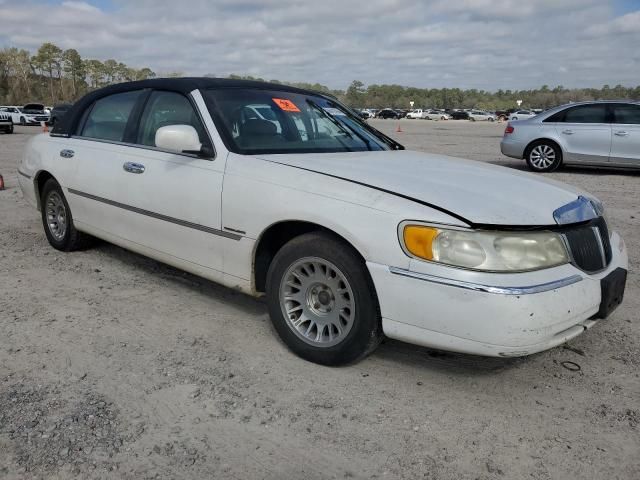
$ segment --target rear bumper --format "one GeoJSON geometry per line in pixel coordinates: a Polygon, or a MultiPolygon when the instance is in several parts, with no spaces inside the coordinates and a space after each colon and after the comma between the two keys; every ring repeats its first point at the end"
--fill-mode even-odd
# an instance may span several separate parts
{"type": "Polygon", "coordinates": [[[484,280],[476,274],[473,282],[459,280],[405,270],[392,269],[384,265],[367,263],[377,290],[383,319],[383,331],[391,338],[438,349],[490,356],[524,356],[555,347],[584,332],[598,322],[593,317],[599,312],[601,300],[601,279],[618,268],[628,269],[627,248],[615,232],[612,239],[614,250],[612,261],[606,270],[596,275],[588,275],[570,265],[527,274],[486,274],[484,280]]]}
{"type": "Polygon", "coordinates": [[[501,154],[514,158],[521,159],[524,157],[524,149],[525,147],[522,142],[513,140],[508,136],[503,138],[500,144],[501,154]]]}

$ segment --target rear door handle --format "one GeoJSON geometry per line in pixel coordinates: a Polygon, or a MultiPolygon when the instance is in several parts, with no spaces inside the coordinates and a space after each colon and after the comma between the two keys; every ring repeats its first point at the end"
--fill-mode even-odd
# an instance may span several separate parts
{"type": "Polygon", "coordinates": [[[144,173],[145,169],[145,166],[141,164],[132,162],[125,162],[123,165],[123,169],[127,172],[131,173],[140,174],[144,173]]]}
{"type": "Polygon", "coordinates": [[[561,132],[564,134],[571,135],[575,132],[572,130],[566,129],[561,132]]]}
{"type": "Polygon", "coordinates": [[[74,151],[69,149],[64,149],[60,151],[60,157],[67,158],[72,158],[74,155],[74,151]]]}
{"type": "Polygon", "coordinates": [[[629,134],[628,132],[624,131],[619,131],[615,132],[615,135],[620,136],[628,136],[629,134]]]}

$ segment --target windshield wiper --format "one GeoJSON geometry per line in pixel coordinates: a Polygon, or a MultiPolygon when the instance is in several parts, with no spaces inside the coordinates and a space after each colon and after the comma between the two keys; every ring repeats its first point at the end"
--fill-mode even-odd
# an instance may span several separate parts
{"type": "MultiPolygon", "coordinates": [[[[321,113],[324,117],[328,119],[350,138],[353,139],[353,136],[340,120],[336,119],[333,115],[329,114],[326,110],[311,100],[307,98],[306,102],[313,108],[321,113]]],[[[369,151],[372,150],[371,146],[370,141],[363,136],[358,132],[347,124],[346,124],[349,128],[366,146],[369,151]]]]}

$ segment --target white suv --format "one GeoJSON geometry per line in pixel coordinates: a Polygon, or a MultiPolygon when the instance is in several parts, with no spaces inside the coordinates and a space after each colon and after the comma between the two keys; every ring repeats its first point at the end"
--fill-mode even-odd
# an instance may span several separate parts
{"type": "Polygon", "coordinates": [[[10,114],[14,124],[27,125],[39,125],[43,122],[49,122],[49,114],[45,112],[43,104],[28,104],[23,107],[13,106],[6,106],[0,107],[0,112],[6,112],[10,114]]]}
{"type": "Polygon", "coordinates": [[[411,111],[406,115],[406,118],[411,119],[425,119],[427,115],[427,111],[422,109],[415,109],[411,111]]]}

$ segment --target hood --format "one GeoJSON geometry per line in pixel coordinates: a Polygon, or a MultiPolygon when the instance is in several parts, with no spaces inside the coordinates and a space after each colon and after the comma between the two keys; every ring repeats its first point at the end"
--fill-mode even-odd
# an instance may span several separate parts
{"type": "Polygon", "coordinates": [[[583,192],[573,187],[545,179],[541,176],[480,162],[433,154],[405,150],[401,151],[354,152],[346,153],[266,155],[259,156],[264,160],[338,177],[410,198],[448,212],[472,224],[515,226],[532,226],[555,225],[553,211],[575,200],[583,192]]]}

